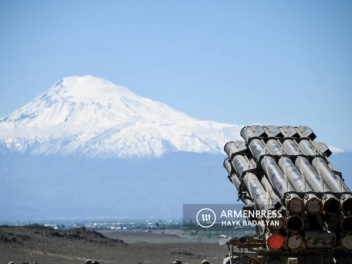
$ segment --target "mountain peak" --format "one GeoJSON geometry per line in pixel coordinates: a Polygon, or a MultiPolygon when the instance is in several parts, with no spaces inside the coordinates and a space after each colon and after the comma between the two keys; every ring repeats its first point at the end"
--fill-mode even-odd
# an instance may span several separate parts
{"type": "Polygon", "coordinates": [[[116,85],[104,79],[95,77],[93,76],[88,75],[84,76],[76,76],[66,77],[61,80],[54,85],[48,92],[51,96],[55,94],[59,96],[63,99],[71,101],[94,101],[99,102],[112,101],[117,99],[124,95],[130,96],[135,95],[126,88],[122,86],[116,85]]]}
{"type": "Polygon", "coordinates": [[[176,111],[162,103],[138,96],[126,88],[103,79],[91,76],[74,76],[64,78],[58,82],[47,91],[36,98],[33,101],[22,107],[3,120],[9,125],[26,128],[35,127],[49,127],[61,125],[76,126],[83,128],[83,126],[106,127],[139,121],[144,121],[160,123],[176,122],[182,120],[190,120],[192,118],[183,113],[176,111]]]}
{"type": "Polygon", "coordinates": [[[81,154],[91,156],[112,155],[120,157],[147,156],[159,156],[166,152],[177,151],[217,153],[222,152],[223,145],[229,140],[239,138],[240,126],[197,120],[162,103],[138,96],[123,86],[116,85],[106,80],[90,76],[73,76],[65,78],[58,82],[47,91],[0,121],[0,148],[38,153],[81,154]]]}

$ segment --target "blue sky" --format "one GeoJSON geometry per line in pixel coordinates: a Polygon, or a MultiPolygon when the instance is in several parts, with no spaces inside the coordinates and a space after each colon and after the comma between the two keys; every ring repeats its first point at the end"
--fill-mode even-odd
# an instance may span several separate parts
{"type": "Polygon", "coordinates": [[[352,1],[301,0],[297,1],[196,1],[93,1],[69,0],[51,1],[29,0],[25,1],[1,0],[0,8],[0,116],[5,116],[31,100],[63,77],[88,74],[104,78],[127,87],[139,95],[163,102],[198,119],[247,125],[254,123],[284,125],[310,125],[321,140],[331,145],[352,150],[352,141],[350,137],[352,108],[352,1]]]}

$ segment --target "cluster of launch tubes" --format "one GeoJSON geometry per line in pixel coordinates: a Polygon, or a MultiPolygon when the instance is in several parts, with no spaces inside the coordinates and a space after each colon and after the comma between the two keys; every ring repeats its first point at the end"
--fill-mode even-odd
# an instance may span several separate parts
{"type": "Polygon", "coordinates": [[[224,162],[230,180],[237,188],[239,197],[246,206],[258,210],[281,210],[285,213],[282,218],[274,220],[280,225],[260,227],[257,231],[269,249],[278,250],[300,251],[309,248],[334,248],[338,247],[345,250],[352,250],[352,193],[344,181],[341,174],[328,159],[331,152],[325,143],[315,142],[316,136],[310,127],[304,126],[295,127],[291,126],[264,126],[255,125],[244,127],[241,131],[241,135],[244,141],[230,141],[223,147],[228,156],[224,162]]]}

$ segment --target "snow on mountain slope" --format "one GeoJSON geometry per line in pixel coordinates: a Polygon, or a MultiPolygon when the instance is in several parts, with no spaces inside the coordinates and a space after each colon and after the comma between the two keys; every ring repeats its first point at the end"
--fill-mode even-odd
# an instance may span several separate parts
{"type": "Polygon", "coordinates": [[[200,121],[159,102],[138,96],[124,87],[116,85],[103,79],[90,76],[75,76],[65,78],[56,84],[46,92],[5,118],[0,119],[0,148],[21,151],[28,151],[34,153],[55,154],[81,154],[89,156],[143,157],[150,156],[160,156],[167,152],[183,151],[201,153],[221,153],[225,143],[230,140],[240,139],[239,133],[242,126],[218,123],[207,121],[200,121]]]}

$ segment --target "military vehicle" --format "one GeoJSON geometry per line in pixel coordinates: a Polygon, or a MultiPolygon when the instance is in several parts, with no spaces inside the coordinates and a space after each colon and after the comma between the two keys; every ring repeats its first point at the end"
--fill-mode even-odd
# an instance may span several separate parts
{"type": "Polygon", "coordinates": [[[345,183],[342,175],[328,159],[332,153],[325,143],[315,141],[316,135],[309,126],[265,126],[254,125],[244,127],[241,131],[242,141],[230,141],[224,147],[227,157],[223,164],[227,171],[229,180],[234,184],[238,192],[238,198],[244,203],[242,211],[259,213],[248,214],[251,219],[262,223],[255,226],[256,235],[229,239],[227,242],[229,253],[222,263],[226,264],[249,263],[291,264],[296,263],[317,263],[321,264],[344,263],[352,263],[352,191],[345,183]]]}

